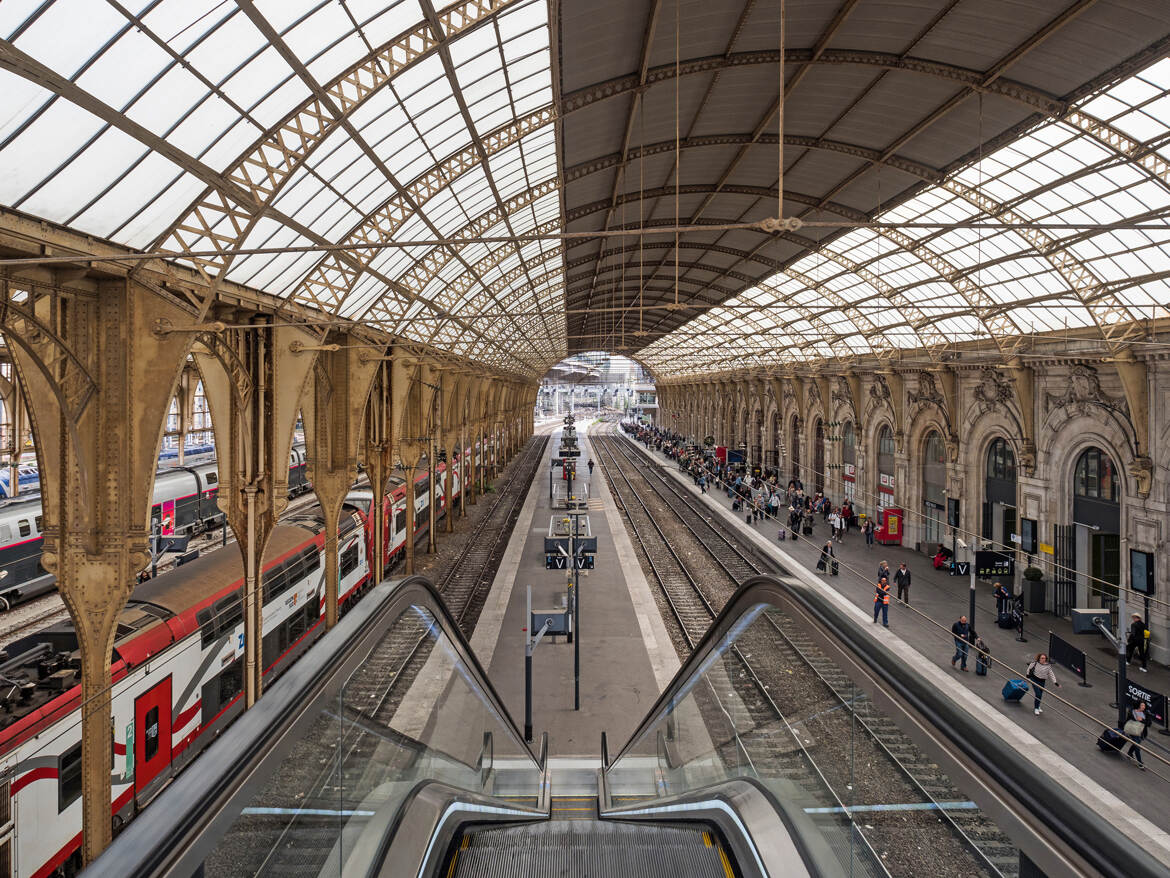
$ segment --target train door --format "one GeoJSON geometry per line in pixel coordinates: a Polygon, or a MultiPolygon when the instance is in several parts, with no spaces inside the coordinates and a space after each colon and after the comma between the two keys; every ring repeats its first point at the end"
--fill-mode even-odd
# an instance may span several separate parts
{"type": "Polygon", "coordinates": [[[134,729],[135,795],[140,795],[144,789],[171,764],[171,740],[172,680],[169,676],[135,700],[135,716],[134,729]]]}

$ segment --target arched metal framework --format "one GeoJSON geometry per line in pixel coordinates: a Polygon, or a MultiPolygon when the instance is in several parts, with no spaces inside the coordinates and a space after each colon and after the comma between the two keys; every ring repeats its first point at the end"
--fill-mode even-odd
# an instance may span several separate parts
{"type": "Polygon", "coordinates": [[[953,345],[982,336],[1010,355],[1030,332],[1089,331],[1115,352],[1133,340],[1145,319],[1166,317],[1170,294],[1170,228],[1039,230],[1035,223],[1165,223],[1170,211],[1170,28],[1158,2],[1077,2],[1012,21],[984,20],[967,8],[918,0],[921,16],[886,16],[885,0],[852,0],[835,9],[807,0],[790,0],[785,81],[783,215],[848,223],[984,223],[983,229],[819,228],[779,235],[743,230],[649,236],[637,232],[679,221],[691,225],[747,222],[778,214],[778,4],[721,0],[701,22],[660,0],[541,3],[536,0],[465,0],[437,9],[430,0],[189,3],[178,0],[103,6],[79,22],[63,1],[0,9],[0,79],[7,111],[0,126],[0,162],[21,172],[0,175],[0,204],[130,246],[213,254],[189,260],[212,281],[224,278],[506,370],[536,376],[573,350],[623,349],[664,377],[894,354],[909,347],[938,359],[953,345]],[[477,240],[563,232],[626,231],[623,236],[486,242],[477,240]],[[337,249],[246,255],[235,250],[308,246],[337,249]],[[442,242],[405,248],[377,247],[392,240],[442,242]]]}

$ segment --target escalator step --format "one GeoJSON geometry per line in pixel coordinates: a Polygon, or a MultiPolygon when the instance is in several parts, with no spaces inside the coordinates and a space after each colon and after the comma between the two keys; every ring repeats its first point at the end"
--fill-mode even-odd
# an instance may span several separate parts
{"type": "Polygon", "coordinates": [[[570,819],[479,831],[465,836],[455,855],[448,874],[451,878],[511,878],[518,875],[539,875],[543,878],[609,878],[616,875],[637,875],[646,878],[733,878],[735,873],[715,836],[710,832],[649,824],[625,824],[592,820],[570,819]]]}

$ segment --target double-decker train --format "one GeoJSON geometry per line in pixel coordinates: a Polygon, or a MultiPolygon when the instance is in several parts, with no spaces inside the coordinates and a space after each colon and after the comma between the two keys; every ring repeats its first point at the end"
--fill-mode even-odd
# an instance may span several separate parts
{"type": "MultiPolygon", "coordinates": [[[[39,493],[0,502],[0,609],[7,609],[12,605],[52,590],[55,586],[55,577],[45,571],[40,563],[43,543],[41,498],[39,493]]],[[[192,535],[221,525],[225,517],[216,504],[218,489],[218,470],[215,456],[201,455],[186,465],[165,467],[156,472],[151,511],[152,523],[161,535],[192,535]]],[[[304,443],[295,443],[290,450],[288,481],[289,497],[295,497],[312,489],[306,475],[307,465],[304,443]]]]}
{"type": "MultiPolygon", "coordinates": [[[[119,620],[113,652],[111,746],[114,752],[111,815],[116,831],[150,801],[170,777],[187,765],[242,709],[244,630],[242,603],[243,567],[238,550],[216,550],[137,586],[119,620]]],[[[81,763],[80,662],[75,629],[68,619],[20,639],[0,654],[0,873],[27,878],[70,877],[80,869],[81,825],[81,763]]],[[[277,524],[270,538],[262,568],[263,620],[263,669],[266,685],[311,645],[324,628],[324,529],[318,505],[277,524]]],[[[343,613],[371,586],[372,490],[351,491],[338,528],[339,605],[343,613]]],[[[415,540],[429,526],[429,502],[436,502],[436,520],[447,512],[443,490],[444,464],[438,464],[435,486],[424,472],[408,487],[403,479],[392,480],[382,503],[385,538],[382,556],[389,567],[406,547],[406,503],[415,502],[415,540]]],[[[452,497],[458,497],[462,487],[457,466],[452,474],[452,497]]]]}

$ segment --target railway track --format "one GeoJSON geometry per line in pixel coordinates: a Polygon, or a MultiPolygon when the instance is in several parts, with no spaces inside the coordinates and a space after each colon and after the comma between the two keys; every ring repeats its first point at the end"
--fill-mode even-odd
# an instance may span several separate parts
{"type": "MultiPolygon", "coordinates": [[[[846,793],[853,802],[879,802],[892,796],[888,785],[895,780],[900,799],[913,800],[938,818],[918,830],[929,830],[930,841],[961,847],[967,862],[953,874],[1018,875],[1018,853],[1004,835],[977,811],[942,806],[966,799],[950,781],[852,682],[814,643],[780,612],[769,611],[731,649],[735,663],[715,685],[702,714],[714,729],[731,726],[737,751],[723,755],[741,759],[741,749],[762,755],[761,763],[802,787],[829,793],[843,812],[849,807],[839,796],[846,793]],[[884,766],[885,780],[857,778],[851,765],[863,756],[884,766]],[[832,742],[844,734],[857,750],[833,759],[832,742]],[[852,737],[853,723],[864,736],[852,737]],[[788,734],[776,734],[777,722],[788,734]]],[[[594,435],[595,452],[623,513],[681,633],[682,647],[689,653],[735,586],[750,576],[765,572],[783,576],[788,574],[713,524],[691,496],[619,436],[594,435]],[[663,527],[669,517],[682,528],[663,527]],[[708,564],[684,563],[698,556],[708,564]]],[[[872,826],[883,822],[882,816],[867,814],[864,820],[872,826]]],[[[882,863],[875,850],[869,863],[882,863]]]]}
{"type": "MultiPolygon", "coordinates": [[[[336,713],[319,719],[301,746],[303,757],[285,760],[293,765],[286,776],[284,768],[259,801],[269,812],[246,816],[233,830],[236,855],[250,863],[240,874],[282,876],[317,876],[338,839],[338,818],[320,816],[342,810],[361,810],[389,776],[407,769],[421,753],[391,727],[391,721],[431,654],[435,641],[427,619],[406,615],[395,623],[396,636],[383,638],[349,680],[336,713]],[[296,790],[306,793],[290,803],[296,790]]],[[[463,632],[471,634],[535,473],[543,459],[549,436],[534,436],[497,482],[488,508],[437,585],[463,632]]]]}

